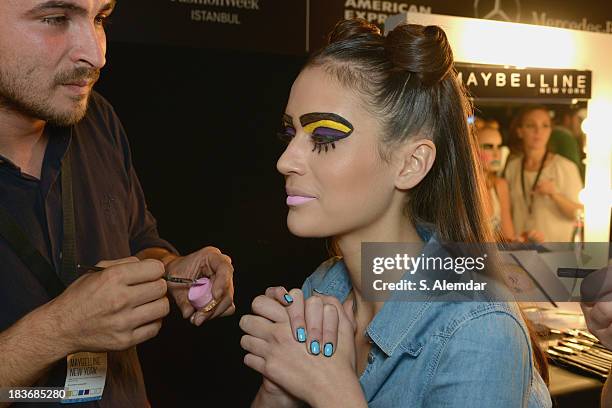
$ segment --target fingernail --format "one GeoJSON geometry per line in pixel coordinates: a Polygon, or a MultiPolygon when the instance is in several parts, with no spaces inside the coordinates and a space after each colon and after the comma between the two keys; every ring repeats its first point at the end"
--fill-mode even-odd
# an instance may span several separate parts
{"type": "Polygon", "coordinates": [[[318,341],[316,340],[315,340],[311,342],[310,346],[310,350],[313,355],[318,355],[320,352],[320,345],[318,341]]]}
{"type": "Polygon", "coordinates": [[[306,332],[304,328],[301,327],[296,330],[297,336],[297,340],[302,343],[304,343],[306,340],[306,332]]]}
{"type": "Polygon", "coordinates": [[[331,343],[326,343],[324,347],[324,351],[323,353],[325,357],[330,357],[332,356],[334,351],[333,344],[331,343]]]}
{"type": "Polygon", "coordinates": [[[292,296],[288,294],[284,294],[284,298],[287,303],[291,304],[293,301],[293,300],[292,296]]]}
{"type": "Polygon", "coordinates": [[[315,293],[323,295],[323,292],[322,292],[315,288],[312,289],[315,293]]]}
{"type": "Polygon", "coordinates": [[[205,316],[201,315],[196,318],[196,325],[198,325],[198,326],[202,324],[205,319],[205,316]]]}

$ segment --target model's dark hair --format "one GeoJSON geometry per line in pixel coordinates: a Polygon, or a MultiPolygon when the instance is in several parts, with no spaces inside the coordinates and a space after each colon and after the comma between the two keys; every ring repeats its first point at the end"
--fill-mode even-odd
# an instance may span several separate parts
{"type": "MultiPolygon", "coordinates": [[[[478,157],[478,143],[468,123],[468,118],[473,112],[471,104],[454,68],[453,53],[444,31],[439,27],[408,24],[399,25],[384,38],[376,26],[363,20],[356,19],[340,21],[328,37],[328,45],[312,55],[305,67],[321,67],[348,89],[354,89],[361,95],[364,107],[381,123],[383,130],[381,152],[383,158],[388,158],[394,146],[414,137],[431,139],[436,147],[436,157],[432,168],[421,182],[407,193],[406,212],[415,225],[424,223],[432,225],[443,241],[463,243],[491,243],[495,240],[484,210],[485,184],[478,157]]],[[[533,336],[532,338],[536,366],[547,379],[546,361],[533,336]]]]}
{"type": "Polygon", "coordinates": [[[454,242],[494,242],[494,237],[483,214],[483,193],[476,148],[477,144],[466,120],[473,111],[463,87],[456,75],[451,47],[443,30],[436,26],[400,25],[383,38],[377,27],[363,20],[342,20],[329,35],[329,44],[312,55],[306,66],[321,66],[349,89],[356,89],[364,98],[364,106],[381,122],[384,132],[381,153],[387,157],[393,146],[414,137],[430,138],[436,146],[436,158],[430,172],[418,185],[409,191],[406,210],[413,222],[432,224],[443,240],[454,242]]]}

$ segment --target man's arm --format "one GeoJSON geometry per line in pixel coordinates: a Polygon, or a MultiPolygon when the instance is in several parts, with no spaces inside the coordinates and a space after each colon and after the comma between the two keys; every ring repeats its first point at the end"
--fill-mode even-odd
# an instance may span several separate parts
{"type": "MultiPolygon", "coordinates": [[[[17,387],[30,386],[38,381],[42,376],[52,365],[72,352],[66,341],[68,335],[62,332],[54,314],[49,309],[48,303],[34,310],[6,330],[0,333],[0,387],[17,387]]],[[[0,403],[1,408],[9,405],[5,403],[0,403]]]]}
{"type": "Polygon", "coordinates": [[[135,258],[124,260],[98,264],[106,269],[101,272],[89,273],[82,276],[72,284],[58,297],[31,312],[5,331],[0,333],[0,387],[32,386],[56,362],[70,354],[80,351],[93,351],[124,350],[156,336],[161,326],[161,319],[168,314],[169,306],[166,297],[166,284],[162,278],[164,267],[157,261],[136,262],[135,258]]]}

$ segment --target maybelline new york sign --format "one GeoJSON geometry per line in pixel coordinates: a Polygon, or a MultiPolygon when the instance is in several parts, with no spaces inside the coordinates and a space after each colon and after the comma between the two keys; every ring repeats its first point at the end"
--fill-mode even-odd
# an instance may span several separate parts
{"type": "Polygon", "coordinates": [[[470,65],[457,63],[456,67],[460,78],[474,98],[525,98],[564,99],[568,98],[577,99],[587,99],[591,97],[591,71],[568,70],[558,69],[530,69],[506,68],[502,66],[470,65]]]}

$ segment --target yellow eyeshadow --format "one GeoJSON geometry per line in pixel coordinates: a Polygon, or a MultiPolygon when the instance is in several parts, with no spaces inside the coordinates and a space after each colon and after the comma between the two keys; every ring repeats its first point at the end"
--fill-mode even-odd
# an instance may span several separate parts
{"type": "Polygon", "coordinates": [[[304,131],[308,133],[313,133],[315,129],[320,127],[324,127],[337,130],[345,133],[349,133],[352,129],[342,124],[335,121],[329,120],[321,120],[314,122],[304,126],[304,131]]]}

